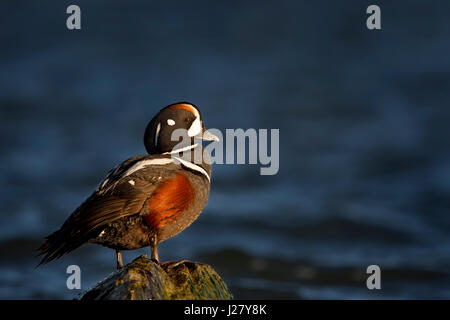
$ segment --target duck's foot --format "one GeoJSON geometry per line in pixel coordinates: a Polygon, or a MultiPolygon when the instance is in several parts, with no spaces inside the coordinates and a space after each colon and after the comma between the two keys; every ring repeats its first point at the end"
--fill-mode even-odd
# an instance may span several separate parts
{"type": "Polygon", "coordinates": [[[159,260],[158,247],[157,248],[158,244],[157,237],[154,235],[150,237],[150,244],[151,256],[151,260],[159,265],[160,264],[159,260]]]}
{"type": "Polygon", "coordinates": [[[119,269],[123,268],[124,267],[123,262],[122,255],[121,251],[117,250],[116,251],[116,255],[117,263],[116,268],[119,269]]]}

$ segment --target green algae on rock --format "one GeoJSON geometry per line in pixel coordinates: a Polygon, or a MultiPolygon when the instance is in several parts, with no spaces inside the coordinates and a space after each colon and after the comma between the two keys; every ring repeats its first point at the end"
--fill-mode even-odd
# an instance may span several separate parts
{"type": "Polygon", "coordinates": [[[177,262],[167,262],[158,264],[151,260],[147,259],[146,255],[142,255],[123,268],[112,273],[105,279],[101,281],[82,295],[80,300],[229,300],[234,298],[224,282],[211,266],[204,264],[184,260],[177,262]]]}

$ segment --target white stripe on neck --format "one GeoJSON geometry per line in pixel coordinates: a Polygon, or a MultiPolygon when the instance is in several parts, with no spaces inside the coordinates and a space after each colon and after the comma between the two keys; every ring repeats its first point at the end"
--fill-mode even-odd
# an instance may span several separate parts
{"type": "Polygon", "coordinates": [[[174,159],[186,167],[202,174],[210,181],[210,177],[206,170],[199,166],[191,162],[174,155],[182,152],[196,148],[198,145],[196,142],[196,144],[174,150],[170,152],[162,153],[165,154],[171,154],[171,158],[166,158],[152,159],[142,160],[136,163],[125,172],[122,176],[123,177],[129,176],[135,172],[144,168],[148,166],[155,165],[164,165],[172,163],[176,163],[174,159]]]}
{"type": "Polygon", "coordinates": [[[199,172],[205,176],[208,180],[210,183],[210,177],[206,170],[199,166],[193,163],[175,156],[173,156],[171,157],[178,161],[183,165],[195,171],[199,172]]]}
{"type": "Polygon", "coordinates": [[[178,149],[173,150],[170,152],[166,152],[162,154],[175,154],[179,153],[196,148],[198,145],[198,143],[196,143],[196,144],[185,147],[178,149]]]}

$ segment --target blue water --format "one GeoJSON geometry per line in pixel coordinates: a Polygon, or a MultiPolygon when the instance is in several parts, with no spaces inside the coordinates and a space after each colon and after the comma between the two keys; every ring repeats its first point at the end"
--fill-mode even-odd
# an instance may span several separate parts
{"type": "MultiPolygon", "coordinates": [[[[276,176],[259,176],[259,165],[215,165],[210,199],[202,215],[190,228],[159,246],[161,259],[189,259],[211,264],[228,283],[236,298],[343,299],[365,299],[450,298],[450,156],[448,123],[450,118],[450,4],[446,1],[376,1],[382,10],[382,31],[368,31],[365,26],[367,1],[330,1],[186,2],[110,1],[76,1],[82,11],[82,30],[69,32],[65,26],[67,1],[1,1],[0,11],[0,299],[73,299],[80,291],[67,289],[65,269],[72,263],[82,267],[82,292],[115,269],[114,251],[90,244],[59,260],[36,269],[35,249],[46,235],[57,229],[113,166],[131,156],[146,153],[141,140],[146,124],[162,106],[185,99],[200,106],[207,128],[280,128],[280,170],[276,176]],[[366,267],[372,264],[381,266],[382,290],[366,289],[366,267]]],[[[126,262],[149,250],[125,252],[126,262]]]]}

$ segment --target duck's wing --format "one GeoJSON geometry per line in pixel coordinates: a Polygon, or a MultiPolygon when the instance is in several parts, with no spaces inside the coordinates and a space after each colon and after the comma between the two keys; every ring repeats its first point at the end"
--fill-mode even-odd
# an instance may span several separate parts
{"type": "Polygon", "coordinates": [[[164,173],[170,175],[178,166],[173,164],[173,160],[169,157],[139,156],[127,160],[111,171],[105,179],[88,199],[76,209],[64,223],[61,229],[46,237],[45,241],[38,250],[38,255],[45,255],[40,264],[46,263],[74,250],[99,234],[105,226],[114,221],[124,217],[141,213],[147,199],[151,197],[159,182],[158,177],[164,173]]]}

